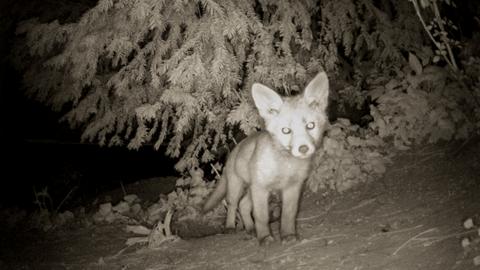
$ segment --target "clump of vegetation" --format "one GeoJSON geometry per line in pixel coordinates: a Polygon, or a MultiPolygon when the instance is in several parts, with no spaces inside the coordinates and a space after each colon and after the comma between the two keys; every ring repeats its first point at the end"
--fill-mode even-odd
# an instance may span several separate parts
{"type": "Polygon", "coordinates": [[[315,192],[319,189],[328,189],[342,192],[360,183],[364,183],[377,177],[382,175],[386,170],[386,165],[391,161],[385,150],[386,145],[382,139],[369,129],[363,129],[356,125],[352,125],[347,119],[340,119],[330,127],[324,139],[323,146],[315,159],[312,173],[307,183],[308,187],[315,192]]]}
{"type": "Polygon", "coordinates": [[[464,258],[471,258],[475,266],[480,266],[480,217],[478,214],[477,216],[468,218],[464,221],[463,226],[468,232],[474,232],[468,237],[464,237],[461,242],[461,244],[464,249],[464,258]]]}
{"type": "MultiPolygon", "coordinates": [[[[379,105],[371,107],[371,114],[374,119],[370,126],[377,131],[381,139],[392,138],[394,146],[400,149],[406,149],[413,144],[428,143],[435,143],[441,140],[448,141],[454,139],[465,139],[477,130],[478,120],[478,115],[472,115],[476,106],[475,100],[471,98],[471,92],[467,89],[460,87],[458,82],[448,75],[447,70],[433,66],[424,67],[419,66],[417,73],[411,74],[413,69],[407,68],[397,71],[395,76],[391,78],[379,76],[372,87],[370,94],[372,98],[379,105]]],[[[414,55],[410,56],[415,59],[414,55]]]]}

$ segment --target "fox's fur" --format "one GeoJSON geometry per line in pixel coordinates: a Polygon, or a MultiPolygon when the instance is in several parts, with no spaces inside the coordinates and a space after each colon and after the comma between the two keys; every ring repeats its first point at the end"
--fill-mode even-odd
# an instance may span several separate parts
{"type": "Polygon", "coordinates": [[[228,206],[226,224],[226,229],[234,229],[236,212],[238,206],[246,230],[251,233],[255,227],[257,237],[261,244],[272,241],[269,225],[268,199],[271,192],[279,190],[282,201],[281,230],[282,240],[288,241],[297,239],[295,224],[299,199],[303,183],[309,174],[312,157],[321,142],[324,130],[328,122],[326,111],[328,100],[329,87],[327,75],[322,71],[311,81],[305,89],[303,95],[292,97],[282,97],[266,86],[256,83],[252,87],[252,95],[260,116],[265,120],[265,131],[261,131],[251,135],[239,143],[230,154],[224,167],[222,176],[211,196],[204,205],[203,210],[208,211],[214,207],[225,195],[228,206]]]}

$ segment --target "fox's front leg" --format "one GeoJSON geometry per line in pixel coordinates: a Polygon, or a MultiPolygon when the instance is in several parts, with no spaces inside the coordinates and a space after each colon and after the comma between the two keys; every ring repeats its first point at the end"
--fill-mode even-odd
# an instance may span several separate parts
{"type": "Polygon", "coordinates": [[[268,202],[269,192],[265,188],[258,185],[252,184],[250,187],[251,196],[253,205],[253,216],[254,216],[257,238],[261,245],[267,244],[273,241],[273,238],[270,233],[269,223],[269,219],[268,202]]]}
{"type": "Polygon", "coordinates": [[[302,182],[292,185],[287,187],[282,190],[282,204],[281,227],[281,234],[282,242],[288,242],[297,240],[296,227],[296,219],[298,208],[298,204],[302,187],[302,182]]]}

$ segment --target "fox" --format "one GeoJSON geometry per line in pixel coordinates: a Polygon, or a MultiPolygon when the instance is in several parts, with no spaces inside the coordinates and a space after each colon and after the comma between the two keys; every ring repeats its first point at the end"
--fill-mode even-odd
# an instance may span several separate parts
{"type": "Polygon", "coordinates": [[[235,219],[238,209],[245,229],[248,233],[253,235],[255,230],[257,239],[260,245],[265,245],[274,241],[269,226],[269,211],[268,206],[269,196],[274,192],[278,192],[282,202],[280,222],[280,238],[283,243],[298,241],[298,236],[296,230],[296,220],[303,183],[309,175],[314,154],[318,149],[322,140],[324,131],[328,123],[327,110],[329,90],[328,78],[325,72],[320,72],[309,82],[301,95],[284,97],[268,87],[259,83],[253,83],[251,93],[255,105],[264,123],[264,129],[248,136],[235,146],[228,157],[221,176],[214,190],[204,204],[202,209],[204,213],[211,211],[225,196],[227,203],[227,213],[225,227],[227,231],[235,231],[236,226],[235,219]]]}

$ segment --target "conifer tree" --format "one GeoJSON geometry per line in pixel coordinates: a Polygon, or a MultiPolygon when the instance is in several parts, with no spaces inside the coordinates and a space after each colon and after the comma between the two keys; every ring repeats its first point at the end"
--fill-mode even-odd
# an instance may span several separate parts
{"type": "Polygon", "coordinates": [[[16,34],[24,38],[25,46],[18,47],[17,56],[24,71],[24,81],[29,95],[59,111],[66,112],[63,118],[74,128],[82,128],[82,140],[97,142],[101,145],[123,145],[135,150],[149,142],[157,149],[165,145],[167,154],[173,157],[181,157],[176,169],[182,170],[213,159],[217,150],[233,140],[235,127],[247,135],[260,126],[260,121],[252,105],[249,89],[254,82],[260,82],[291,95],[299,91],[317,71],[324,70],[333,75],[339,71],[339,64],[345,63],[365,72],[365,62],[374,67],[385,67],[403,61],[401,50],[421,52],[421,30],[407,1],[372,1],[327,0],[321,1],[225,0],[100,0],[97,5],[85,13],[77,22],[61,24],[57,21],[42,23],[34,19],[21,23],[16,34]]]}

